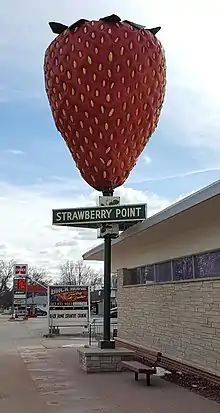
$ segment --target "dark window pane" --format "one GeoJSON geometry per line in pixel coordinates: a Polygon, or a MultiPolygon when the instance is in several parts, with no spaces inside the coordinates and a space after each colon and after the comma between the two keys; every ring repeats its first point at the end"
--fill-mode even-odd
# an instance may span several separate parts
{"type": "Polygon", "coordinates": [[[198,278],[204,277],[219,276],[220,274],[220,250],[218,251],[210,252],[196,255],[194,259],[195,265],[195,277],[198,278]]]}
{"type": "Polygon", "coordinates": [[[140,284],[140,268],[132,268],[127,270],[124,275],[124,285],[131,285],[140,284]]]}
{"type": "Polygon", "coordinates": [[[193,261],[192,256],[187,256],[189,257],[182,257],[178,259],[173,260],[173,277],[175,281],[182,280],[192,279],[193,277],[193,261]]]}
{"type": "Polygon", "coordinates": [[[154,282],[154,265],[147,265],[145,266],[140,268],[141,273],[140,274],[140,282],[141,284],[145,284],[149,283],[154,282]]]}
{"type": "Polygon", "coordinates": [[[158,282],[162,282],[171,281],[171,261],[167,261],[162,263],[156,264],[156,281],[158,282]]]}

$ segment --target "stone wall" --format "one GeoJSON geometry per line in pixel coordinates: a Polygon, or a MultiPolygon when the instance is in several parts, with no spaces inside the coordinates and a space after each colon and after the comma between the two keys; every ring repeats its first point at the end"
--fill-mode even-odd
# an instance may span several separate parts
{"type": "Polygon", "coordinates": [[[194,280],[160,284],[129,286],[123,287],[123,270],[119,270],[118,275],[118,337],[131,342],[160,351],[167,356],[189,364],[191,363],[195,366],[213,373],[220,375],[220,278],[199,280],[194,280]]]}

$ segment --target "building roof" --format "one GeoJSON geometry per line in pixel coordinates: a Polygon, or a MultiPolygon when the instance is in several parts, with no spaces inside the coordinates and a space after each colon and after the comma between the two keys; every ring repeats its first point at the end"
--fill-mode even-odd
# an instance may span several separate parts
{"type": "MultiPolygon", "coordinates": [[[[163,210],[141,222],[129,228],[123,232],[121,234],[118,238],[112,241],[112,245],[120,243],[126,239],[146,230],[151,227],[158,224],[187,210],[216,196],[220,194],[220,180],[218,180],[206,187],[186,197],[175,203],[163,210]]],[[[93,260],[97,258],[93,258],[97,254],[103,251],[105,245],[102,243],[91,249],[83,254],[83,260],[93,260]]]]}

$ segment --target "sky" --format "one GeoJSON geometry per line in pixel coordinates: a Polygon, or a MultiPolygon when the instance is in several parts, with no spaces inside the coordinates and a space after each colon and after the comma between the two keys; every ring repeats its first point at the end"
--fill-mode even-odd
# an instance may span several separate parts
{"type": "Polygon", "coordinates": [[[54,125],[44,89],[43,62],[45,50],[54,37],[48,25],[48,21],[59,21],[68,25],[83,17],[87,19],[96,19],[114,13],[124,19],[131,20],[149,27],[163,26],[158,35],[165,49],[167,66],[167,90],[159,125],[124,186],[118,189],[115,194],[121,196],[121,203],[147,202],[150,216],[180,199],[220,178],[220,86],[218,82],[220,61],[219,47],[220,29],[219,21],[220,5],[217,0],[187,0],[183,1],[165,0],[149,1],[113,0],[109,2],[84,0],[80,2],[72,0],[37,0],[31,2],[27,0],[2,0],[0,11],[0,147],[0,259],[14,259],[18,262],[45,267],[56,278],[60,264],[68,259],[79,260],[84,252],[98,243],[95,231],[52,226],[52,209],[95,205],[98,194],[82,180],[63,140],[54,125]]]}

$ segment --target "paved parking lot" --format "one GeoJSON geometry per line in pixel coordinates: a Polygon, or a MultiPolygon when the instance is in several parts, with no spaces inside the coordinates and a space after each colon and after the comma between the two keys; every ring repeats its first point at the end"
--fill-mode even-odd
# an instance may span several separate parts
{"type": "Polygon", "coordinates": [[[9,322],[6,316],[0,316],[0,411],[6,413],[39,413],[39,410],[43,413],[89,413],[96,412],[111,413],[115,412],[122,413],[187,413],[192,412],[197,413],[220,413],[220,405],[172,384],[166,382],[158,377],[153,377],[151,388],[146,388],[142,382],[134,383],[131,373],[118,373],[87,375],[79,369],[76,347],[87,344],[86,339],[48,339],[41,337],[47,328],[47,320],[43,319],[31,320],[24,322],[9,322]]]}

